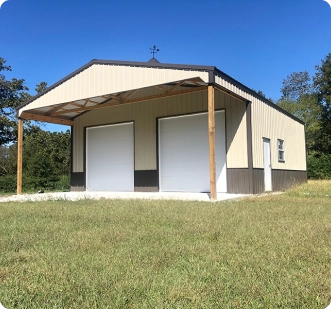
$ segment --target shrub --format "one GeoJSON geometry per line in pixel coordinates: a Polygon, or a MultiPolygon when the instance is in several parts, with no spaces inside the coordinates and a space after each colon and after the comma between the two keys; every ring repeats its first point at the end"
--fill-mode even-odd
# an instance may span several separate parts
{"type": "MultiPolygon", "coordinates": [[[[70,188],[70,175],[64,175],[54,178],[55,177],[46,179],[41,177],[35,176],[31,176],[23,173],[23,191],[26,192],[32,192],[30,191],[36,192],[40,190],[55,191],[68,191],[70,188]]],[[[12,193],[16,192],[17,179],[17,175],[7,175],[3,176],[0,176],[0,192],[5,193],[12,193]]]]}
{"type": "Polygon", "coordinates": [[[15,192],[16,192],[16,183],[17,179],[16,175],[6,175],[4,176],[0,176],[0,192],[4,193],[15,192]]]}
{"type": "Polygon", "coordinates": [[[307,170],[308,178],[313,179],[331,179],[331,154],[322,154],[318,156],[315,154],[309,154],[307,157],[307,170]]]}

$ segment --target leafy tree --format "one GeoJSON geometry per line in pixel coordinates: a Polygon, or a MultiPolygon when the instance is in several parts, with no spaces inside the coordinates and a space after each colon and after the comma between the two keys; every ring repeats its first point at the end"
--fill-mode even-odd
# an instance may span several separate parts
{"type": "Polygon", "coordinates": [[[283,93],[282,100],[286,100],[295,101],[300,99],[303,95],[307,95],[312,93],[313,91],[313,86],[311,82],[311,79],[308,72],[306,71],[302,71],[304,72],[295,72],[291,74],[284,80],[283,81],[283,85],[281,89],[282,95],[283,93]]]}
{"type": "Polygon", "coordinates": [[[314,87],[315,86],[318,93],[320,102],[326,107],[330,110],[331,104],[331,53],[329,53],[325,58],[325,59],[321,61],[321,65],[318,65],[314,68],[316,69],[316,73],[313,79],[314,83],[314,87]]]}
{"type": "Polygon", "coordinates": [[[16,174],[17,160],[17,148],[15,144],[14,145],[6,146],[0,146],[0,176],[5,175],[9,175],[16,174]]]}
{"type": "MultiPolygon", "coordinates": [[[[4,75],[0,73],[0,145],[3,145],[12,142],[16,140],[17,132],[16,107],[18,106],[28,99],[31,96],[27,93],[28,89],[24,84],[24,79],[18,79],[14,78],[10,81],[6,79],[4,75]]],[[[11,71],[11,67],[6,65],[6,61],[2,58],[0,58],[0,72],[5,71],[11,71]]]]}
{"type": "MultiPolygon", "coordinates": [[[[29,190],[34,189],[63,189],[69,187],[70,163],[70,132],[61,133],[44,131],[34,122],[24,121],[24,125],[23,168],[24,172],[23,177],[24,187],[29,190]]],[[[11,67],[7,65],[4,59],[0,58],[0,191],[14,191],[16,184],[17,156],[17,147],[16,143],[17,131],[17,127],[16,108],[30,98],[24,79],[15,79],[7,80],[5,76],[2,72],[11,71],[11,67]]],[[[47,88],[47,83],[41,82],[35,89],[38,94],[47,88]]]]}
{"type": "Polygon", "coordinates": [[[39,129],[30,134],[24,139],[23,152],[23,169],[27,175],[33,178],[33,188],[54,188],[56,183],[62,175],[70,175],[70,131],[64,132],[50,132],[39,129]]]}
{"type": "MultiPolygon", "coordinates": [[[[259,95],[267,99],[267,98],[265,94],[260,90],[256,90],[252,88],[252,90],[258,94],[259,95]]],[[[272,102],[273,102],[275,101],[271,98],[268,99],[268,100],[272,102]]]]}
{"type": "MultiPolygon", "coordinates": [[[[15,142],[17,137],[17,128],[16,107],[22,104],[26,101],[32,97],[27,91],[30,89],[25,85],[25,79],[20,79],[12,78],[11,80],[7,80],[4,74],[1,73],[1,72],[12,71],[11,67],[6,64],[6,59],[0,58],[0,145],[5,145],[9,143],[15,142]]],[[[34,130],[35,124],[29,121],[25,121],[24,124],[25,125],[24,132],[25,134],[29,134],[29,132],[34,130]]],[[[47,82],[42,82],[36,86],[36,91],[39,93],[47,88],[47,82]]]]}
{"type": "Polygon", "coordinates": [[[314,89],[311,78],[306,70],[302,72],[295,72],[291,74],[283,81],[283,85],[281,89],[282,97],[276,104],[281,107],[301,120],[305,123],[306,135],[306,143],[308,152],[316,151],[318,147],[317,145],[319,134],[320,136],[321,124],[322,110],[318,100],[318,96],[314,89]]]}
{"type": "Polygon", "coordinates": [[[36,85],[35,91],[38,93],[40,93],[45,90],[47,89],[47,83],[45,82],[41,82],[40,84],[36,85]]]}
{"type": "Polygon", "coordinates": [[[321,129],[319,141],[318,145],[320,152],[327,153],[331,154],[331,52],[321,62],[321,64],[316,66],[316,73],[313,79],[315,88],[318,96],[319,103],[321,107],[322,111],[321,124],[321,129]]]}
{"type": "MultiPolygon", "coordinates": [[[[53,132],[45,131],[38,127],[34,127],[30,134],[25,136],[23,143],[23,189],[36,191],[41,189],[50,190],[58,189],[59,190],[69,189],[70,173],[70,131],[64,132],[53,132]]],[[[0,146],[0,191],[9,192],[14,192],[16,188],[17,152],[17,144],[0,146]]]]}
{"type": "Polygon", "coordinates": [[[305,123],[306,142],[307,152],[317,151],[318,146],[317,146],[321,128],[322,125],[321,120],[322,112],[321,107],[318,102],[317,94],[305,94],[300,96],[297,100],[282,99],[278,102],[278,106],[279,106],[287,111],[301,120],[305,123]]]}
{"type": "Polygon", "coordinates": [[[292,73],[283,81],[283,85],[281,89],[283,96],[277,103],[278,105],[305,122],[307,151],[308,176],[315,178],[331,178],[331,84],[331,52],[321,62],[321,64],[316,66],[316,72],[312,79],[306,71],[292,73]]]}

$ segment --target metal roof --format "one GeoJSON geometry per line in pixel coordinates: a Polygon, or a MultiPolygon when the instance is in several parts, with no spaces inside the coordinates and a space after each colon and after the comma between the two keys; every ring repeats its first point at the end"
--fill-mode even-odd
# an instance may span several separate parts
{"type": "Polygon", "coordinates": [[[93,60],[70,74],[26,102],[17,108],[17,116],[23,118],[69,125],[73,125],[73,119],[83,113],[93,109],[107,107],[126,103],[130,103],[172,95],[177,95],[189,92],[205,90],[207,84],[215,84],[215,79],[224,81],[224,91],[248,101],[252,96],[269,105],[297,121],[302,122],[273,103],[218,69],[214,66],[175,64],[167,64],[159,62],[154,58],[147,62],[136,62],[105,60],[93,60]]]}

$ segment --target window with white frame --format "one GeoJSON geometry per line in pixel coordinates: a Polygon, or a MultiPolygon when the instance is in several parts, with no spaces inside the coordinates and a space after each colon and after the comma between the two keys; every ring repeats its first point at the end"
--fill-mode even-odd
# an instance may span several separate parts
{"type": "Polygon", "coordinates": [[[281,162],[285,162],[284,149],[284,140],[278,139],[278,161],[281,162]]]}

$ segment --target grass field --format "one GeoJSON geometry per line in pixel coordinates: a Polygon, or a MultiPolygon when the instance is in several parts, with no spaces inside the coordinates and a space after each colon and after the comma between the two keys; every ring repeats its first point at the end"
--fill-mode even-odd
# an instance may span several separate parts
{"type": "Polygon", "coordinates": [[[174,308],[277,308],[324,309],[331,301],[331,181],[315,181],[280,195],[270,195],[229,202],[208,203],[200,202],[118,200],[29,202],[25,203],[0,203],[0,301],[7,309],[18,308],[174,308]]]}

